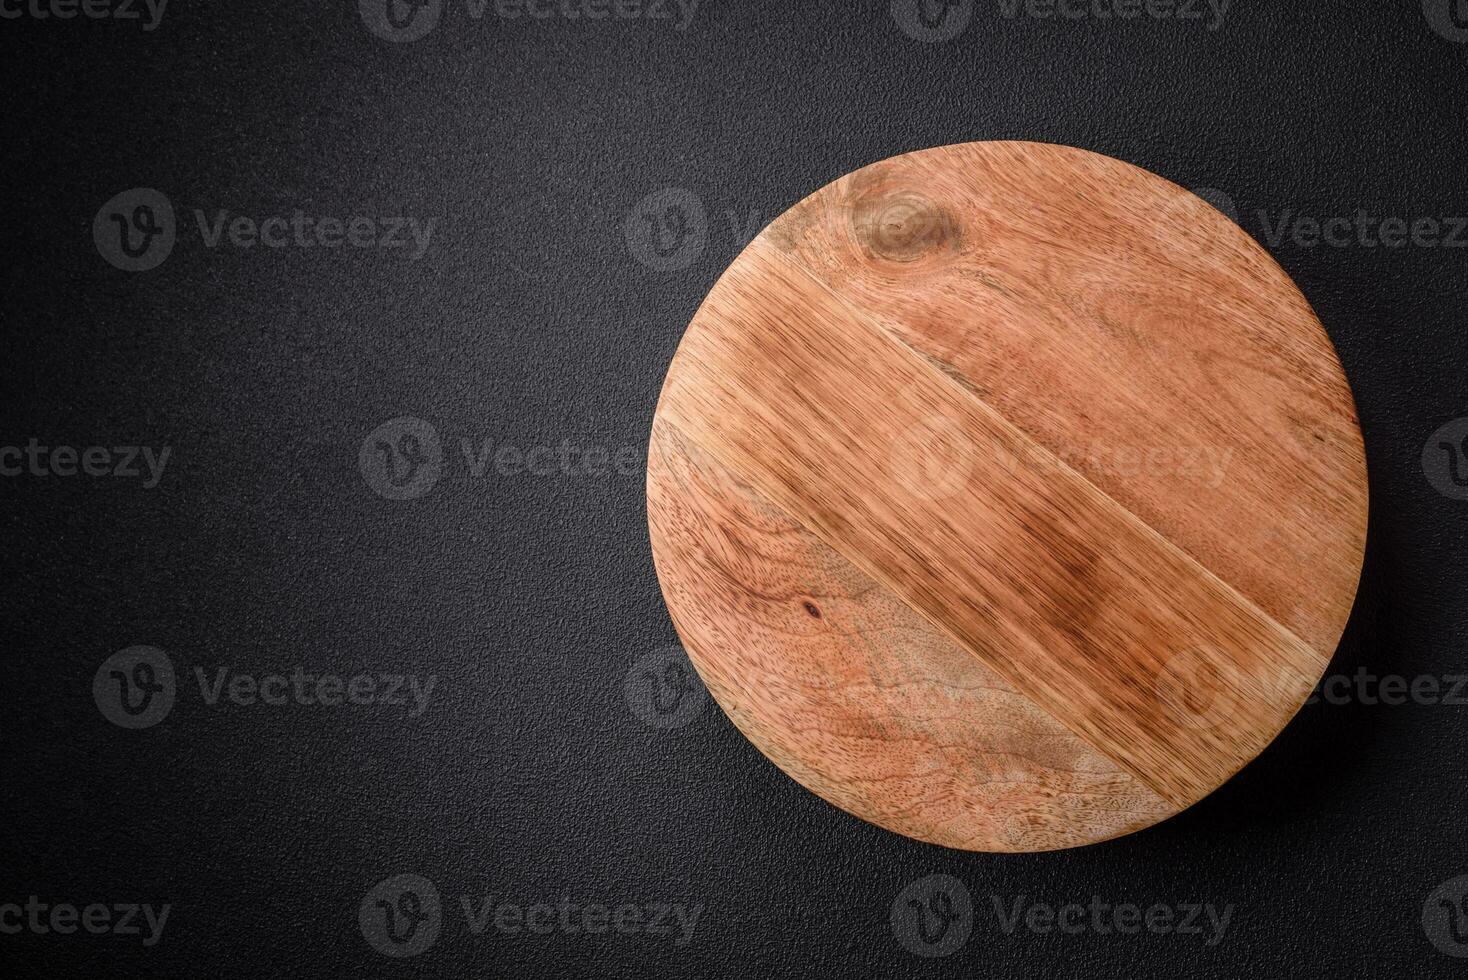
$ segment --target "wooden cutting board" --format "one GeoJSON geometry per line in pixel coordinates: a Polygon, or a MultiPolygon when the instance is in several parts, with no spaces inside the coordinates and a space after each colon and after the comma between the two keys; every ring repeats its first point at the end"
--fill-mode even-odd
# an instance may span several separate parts
{"type": "Polygon", "coordinates": [[[693,318],[668,372],[653,426],[648,475],[649,523],[658,576],[677,631],[706,685],[744,735],[796,781],[859,818],[919,839],[964,849],[1029,852],[1092,843],[1150,826],[1208,794],[1264,749],[1298,709],[1325,670],[1353,603],[1366,537],[1367,489],[1363,447],[1350,391],[1330,342],[1303,296],[1266,252],[1228,218],[1178,186],[1137,167],[1078,148],[995,141],[937,148],[881,161],[829,184],[775,220],[726,270],[693,318]]]}

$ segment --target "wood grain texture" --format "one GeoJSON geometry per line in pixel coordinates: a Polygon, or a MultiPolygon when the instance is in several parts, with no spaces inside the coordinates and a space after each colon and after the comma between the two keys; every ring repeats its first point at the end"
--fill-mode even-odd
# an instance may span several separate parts
{"type": "Polygon", "coordinates": [[[649,466],[649,519],[660,580],[690,656],[731,718],[782,768],[835,804],[892,829],[955,846],[1002,851],[1068,846],[1135,830],[1197,800],[1250,761],[1283,727],[1325,668],[1353,600],[1365,535],[1365,464],[1349,392],[1323,330],[1284,273],[1230,221],[1177,187],[1121,162],[1062,147],[1012,143],[952,146],[887,160],[835,182],[780,217],[731,266],[697,312],[664,383],[649,466]],[[817,590],[840,599],[837,616],[821,613],[819,643],[785,597],[817,590]]]}
{"type": "Polygon", "coordinates": [[[676,626],[710,691],[752,743],[800,783],[837,805],[889,829],[951,847],[1019,851],[1069,846],[1146,827],[1177,808],[1074,735],[935,627],[662,421],[655,424],[649,460],[649,499],[659,521],[659,567],[665,569],[676,626]]]}

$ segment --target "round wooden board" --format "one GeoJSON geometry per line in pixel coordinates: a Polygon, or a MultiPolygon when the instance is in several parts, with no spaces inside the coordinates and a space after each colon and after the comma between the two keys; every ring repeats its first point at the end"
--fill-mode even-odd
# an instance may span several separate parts
{"type": "Polygon", "coordinates": [[[829,184],[775,220],[727,269],[697,312],[672,362],[657,409],[649,455],[648,510],[656,568],[675,626],[707,687],[747,738],[794,779],[849,813],[918,839],[969,850],[1030,851],[1082,845],[1145,828],[1204,797],[1259,753],[1289,721],[1324,672],[1352,606],[1366,537],[1367,489],[1363,448],[1350,391],[1328,337],[1293,282],[1245,232],[1202,200],[1152,173],[1088,151],[1046,144],[993,141],[936,148],[881,161],[829,184]]]}

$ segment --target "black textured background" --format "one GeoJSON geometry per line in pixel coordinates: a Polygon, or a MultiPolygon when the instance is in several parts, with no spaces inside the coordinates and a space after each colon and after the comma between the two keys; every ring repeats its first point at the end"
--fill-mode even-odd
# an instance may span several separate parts
{"type": "MultiPolygon", "coordinates": [[[[705,1],[682,32],[669,20],[470,19],[457,0],[425,39],[391,44],[366,30],[354,2],[172,2],[157,30],[112,20],[1,20],[5,250],[2,444],[171,446],[160,486],[113,478],[0,478],[7,558],[0,764],[0,901],[172,903],[161,942],[116,936],[0,934],[0,969],[11,976],[941,976],[1016,977],[1459,976],[1468,964],[1434,949],[1420,921],[1430,892],[1468,869],[1462,742],[1468,706],[1313,703],[1254,764],[1211,797],[1155,829],[1083,850],[1024,856],[965,855],[868,827],[800,789],[744,741],[714,705],[671,731],[643,723],[623,686],[633,664],[674,640],[647,546],[642,474],[473,477],[459,441],[643,448],[662,375],[691,312],[749,234],[810,191],[859,166],[904,151],[965,140],[1015,138],[1068,143],[1121,157],[1185,185],[1226,191],[1251,234],[1282,215],[1468,215],[1468,47],[1434,32],[1418,0],[1234,1],[1218,31],[1196,22],[1008,19],[983,0],[958,38],[928,45],[903,34],[886,2],[705,1]],[[308,672],[437,674],[428,710],[206,705],[190,671],[308,672]],[[411,215],[437,222],[429,251],[204,248],[192,209],[251,215],[411,215]],[[1226,937],[1002,933],[992,897],[1046,901],[1234,904],[1226,937]],[[514,903],[703,904],[695,936],[468,933],[457,896],[491,893],[514,903]],[[92,675],[110,654],[138,643],[166,650],[181,675],[178,702],[161,724],[134,732],[109,724],[92,700],[92,675]],[[160,189],[179,212],[179,244],[157,270],[131,274],[108,265],[92,242],[92,217],[111,196],[136,186],[160,189]],[[442,935],[415,959],[388,959],[363,940],[357,907],[375,883],[404,871],[426,875],[444,896],[442,935]],[[947,959],[914,957],[888,925],[895,897],[910,881],[935,872],[958,876],[973,894],[973,937],[947,959]],[[398,415],[434,425],[445,447],[441,479],[419,499],[388,501],[367,486],[357,460],[367,433],[398,415]],[[651,270],[628,245],[623,221],[650,192],[687,188],[707,210],[705,245],[684,271],[651,270]]],[[[1468,412],[1464,375],[1465,248],[1301,247],[1287,240],[1269,248],[1317,308],[1353,383],[1369,457],[1373,516],[1363,590],[1331,672],[1443,676],[1467,671],[1464,506],[1433,489],[1419,460],[1436,427],[1468,412]]]]}

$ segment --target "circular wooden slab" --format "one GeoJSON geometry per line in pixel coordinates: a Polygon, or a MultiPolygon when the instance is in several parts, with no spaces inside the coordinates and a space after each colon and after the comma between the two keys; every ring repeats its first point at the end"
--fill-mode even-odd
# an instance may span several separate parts
{"type": "Polygon", "coordinates": [[[1293,282],[1241,228],[1185,190],[1131,165],[1071,147],[1002,141],[941,147],[878,162],[824,187],[773,222],[726,271],[699,309],[674,358],[658,405],[649,457],[648,513],[657,572],[676,628],[708,688],[749,740],[797,781],[848,812],[905,835],[957,848],[1000,851],[1044,850],[1099,841],[1152,825],[1208,794],[1261,751],[1298,709],[1326,668],[1351,608],[1363,554],[1367,507],[1365,460],[1351,395],[1328,337],[1293,282]]]}

